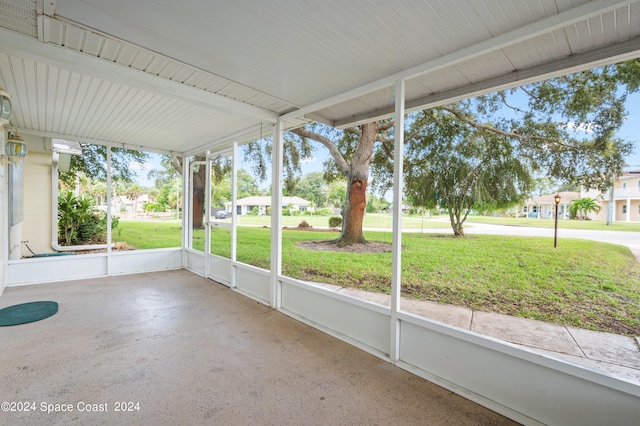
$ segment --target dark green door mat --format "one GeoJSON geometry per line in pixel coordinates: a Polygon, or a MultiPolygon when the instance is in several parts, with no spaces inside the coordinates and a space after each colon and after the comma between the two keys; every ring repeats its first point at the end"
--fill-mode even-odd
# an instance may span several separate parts
{"type": "Polygon", "coordinates": [[[58,305],[56,302],[48,301],[39,301],[37,302],[32,302],[15,305],[6,308],[0,309],[0,326],[11,326],[38,321],[49,317],[58,312],[58,305]]]}

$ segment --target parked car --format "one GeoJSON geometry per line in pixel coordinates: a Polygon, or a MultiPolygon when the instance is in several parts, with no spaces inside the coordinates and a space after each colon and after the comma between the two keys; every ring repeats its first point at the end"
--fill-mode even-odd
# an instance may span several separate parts
{"type": "Polygon", "coordinates": [[[215,219],[226,219],[231,217],[232,215],[232,213],[228,211],[223,211],[225,210],[216,212],[215,217],[215,219]]]}

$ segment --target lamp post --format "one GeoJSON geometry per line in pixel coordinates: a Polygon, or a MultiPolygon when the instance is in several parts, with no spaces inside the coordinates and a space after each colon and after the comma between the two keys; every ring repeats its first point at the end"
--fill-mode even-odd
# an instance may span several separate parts
{"type": "Polygon", "coordinates": [[[558,247],[557,246],[557,242],[558,222],[558,210],[559,204],[561,199],[559,194],[556,194],[554,198],[555,204],[555,216],[554,237],[554,248],[558,247]]]}

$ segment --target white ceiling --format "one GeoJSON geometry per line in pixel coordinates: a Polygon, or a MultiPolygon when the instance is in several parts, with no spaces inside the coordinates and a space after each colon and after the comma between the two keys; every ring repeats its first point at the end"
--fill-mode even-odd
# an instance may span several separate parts
{"type": "Polygon", "coordinates": [[[313,119],[344,127],[388,114],[394,103],[393,82],[406,79],[407,109],[419,108],[619,60],[640,56],[640,1],[599,0],[271,0],[180,0],[0,0],[0,83],[13,95],[14,113],[10,124],[26,133],[186,154],[227,148],[233,141],[244,143],[270,131],[270,124],[283,117],[289,127],[313,119]]]}

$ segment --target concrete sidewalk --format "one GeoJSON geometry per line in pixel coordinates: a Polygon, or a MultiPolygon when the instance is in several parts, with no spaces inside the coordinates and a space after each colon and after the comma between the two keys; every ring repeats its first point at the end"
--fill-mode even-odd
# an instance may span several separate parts
{"type": "MultiPolygon", "coordinates": [[[[424,301],[402,298],[401,302],[402,310],[447,324],[529,348],[544,354],[592,369],[635,384],[640,385],[640,338],[619,335],[576,328],[540,321],[492,313],[476,311],[467,308],[424,301]]],[[[335,285],[313,283],[324,288],[386,306],[390,306],[390,296],[379,293],[372,293],[356,289],[342,287],[335,285]]]]}

